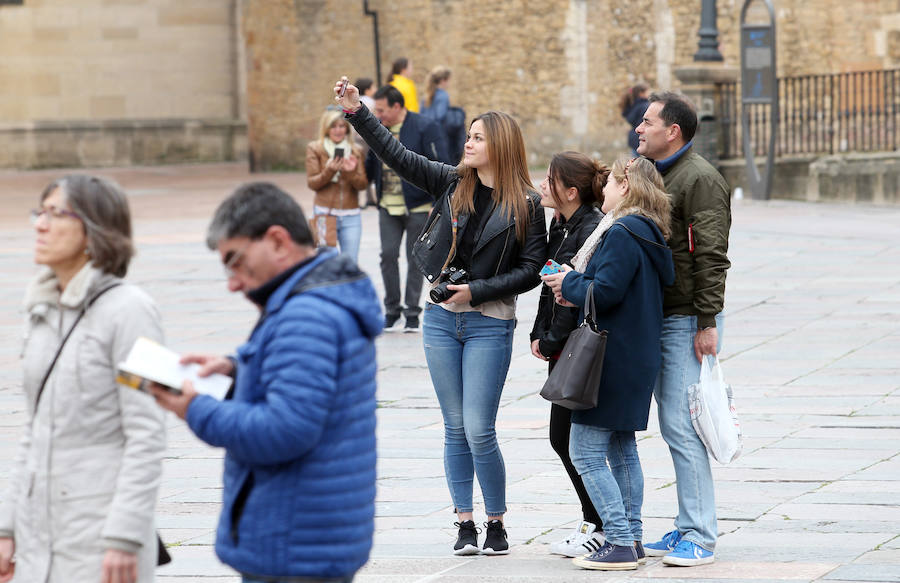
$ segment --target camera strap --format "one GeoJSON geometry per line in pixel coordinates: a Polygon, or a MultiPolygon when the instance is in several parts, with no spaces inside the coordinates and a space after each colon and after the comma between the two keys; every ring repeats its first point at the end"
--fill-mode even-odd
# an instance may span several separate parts
{"type": "Polygon", "coordinates": [[[86,302],[77,316],[74,322],[64,337],[57,350],[44,376],[38,389],[35,401],[35,406],[34,410],[36,415],[38,405],[47,382],[52,371],[65,345],[89,307],[101,296],[109,290],[122,284],[120,283],[114,283],[95,294],[93,298],[86,302]]]}

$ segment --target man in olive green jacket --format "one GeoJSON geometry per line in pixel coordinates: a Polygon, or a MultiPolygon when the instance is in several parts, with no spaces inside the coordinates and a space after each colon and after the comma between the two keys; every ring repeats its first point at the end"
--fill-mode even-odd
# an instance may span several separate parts
{"type": "Polygon", "coordinates": [[[713,480],[707,450],[692,427],[687,395],[688,387],[699,380],[701,359],[706,355],[716,355],[720,347],[726,271],[731,266],[727,256],[730,223],[730,189],[721,175],[704,159],[692,150],[692,141],[698,122],[695,108],[684,96],[667,92],[652,95],[642,122],[636,129],[639,139],[638,153],[654,161],[672,198],[671,236],[668,242],[673,254],[676,274],[675,283],[665,290],[662,341],[662,364],[654,394],[657,403],[661,433],[669,447],[675,470],[679,510],[674,529],[657,542],[646,544],[645,551],[648,556],[662,556],[664,565],[692,566],[713,562],[717,533],[713,480]]]}

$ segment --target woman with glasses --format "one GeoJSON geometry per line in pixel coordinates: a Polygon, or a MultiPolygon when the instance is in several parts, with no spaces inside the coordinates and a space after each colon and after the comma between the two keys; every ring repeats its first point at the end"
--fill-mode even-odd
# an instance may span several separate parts
{"type": "Polygon", "coordinates": [[[130,210],[124,193],[112,182],[91,176],[71,175],[51,183],[40,197],[40,208],[32,213],[36,235],[34,259],[42,267],[28,286],[25,299],[26,319],[23,353],[26,420],[9,483],[0,508],[0,581],[45,582],[152,582],[159,549],[154,527],[154,513],[165,445],[164,414],[147,393],[117,384],[117,364],[125,360],[136,339],[144,336],[160,343],[163,337],[158,310],[147,293],[123,280],[133,253],[130,210]]]}
{"type": "Polygon", "coordinates": [[[615,162],[603,191],[605,216],[572,260],[573,268],[563,264],[563,272],[542,277],[561,305],[585,307],[586,295],[591,283],[598,328],[608,332],[597,408],[572,412],[569,448],[570,457],[603,523],[605,542],[599,549],[574,559],[575,564],[585,569],[604,570],[636,569],[643,559],[641,510],[643,498],[643,477],[634,433],[647,428],[651,395],[661,363],[661,347],[663,288],[674,282],[674,263],[665,239],[669,234],[670,202],[661,177],[652,162],[642,157],[615,162]]]}
{"type": "Polygon", "coordinates": [[[452,552],[458,555],[484,554],[491,555],[508,554],[509,547],[503,521],[506,510],[506,471],[496,435],[495,422],[511,356],[517,296],[539,285],[538,272],[546,257],[545,215],[528,173],[524,143],[518,124],[510,115],[495,111],[484,112],[472,121],[462,160],[457,167],[437,162],[406,149],[360,102],[357,89],[350,84],[341,98],[341,81],[334,87],[337,98],[351,123],[370,146],[371,150],[400,176],[437,199],[424,228],[413,246],[413,258],[432,288],[424,312],[423,340],[426,359],[444,421],[444,457],[447,483],[458,518],[458,537],[452,552]],[[479,551],[473,513],[473,479],[476,474],[481,487],[487,518],[484,545],[479,551]]]}

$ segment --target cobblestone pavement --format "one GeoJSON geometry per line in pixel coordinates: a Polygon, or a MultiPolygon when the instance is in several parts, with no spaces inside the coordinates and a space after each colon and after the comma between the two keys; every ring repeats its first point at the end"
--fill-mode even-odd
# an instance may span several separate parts
{"type": "MultiPolygon", "coordinates": [[[[745,438],[743,457],[728,466],[714,464],[720,535],[715,564],[694,568],[665,567],[655,558],[635,572],[611,574],[580,571],[568,561],[548,554],[548,544],[564,536],[579,518],[578,502],[548,441],[548,405],[538,395],[546,367],[528,353],[528,335],[536,308],[536,291],[521,296],[514,354],[498,417],[498,432],[508,472],[508,528],[512,551],[507,557],[451,557],[454,518],[443,475],[441,418],[425,367],[420,334],[389,333],[379,338],[379,481],[375,545],[370,563],[356,577],[359,582],[677,580],[730,581],[900,581],[900,208],[743,201],[734,204],[723,359],[727,379],[734,385],[745,438]]],[[[129,277],[153,295],[161,307],[169,343],[176,349],[227,352],[246,337],[256,312],[242,297],[228,295],[217,258],[203,247],[203,234],[213,208],[237,184],[252,178],[237,164],[100,171],[119,180],[131,194],[139,253],[129,277]]],[[[238,577],[215,559],[212,544],[220,496],[221,451],[199,443],[175,417],[169,419],[169,450],[157,513],[159,526],[175,560],[159,571],[160,582],[235,582],[238,577]]],[[[40,189],[60,172],[0,173],[0,267],[5,276],[0,284],[0,475],[5,481],[23,418],[19,374],[22,292],[33,269],[27,209],[35,206],[40,189]]],[[[676,508],[673,468],[653,414],[649,430],[638,435],[646,481],[644,524],[647,541],[670,529],[676,508]]],[[[377,215],[372,208],[363,212],[362,264],[379,288],[377,215]]],[[[293,193],[308,211],[312,202],[302,174],[253,175],[252,179],[272,180],[293,193]]]]}

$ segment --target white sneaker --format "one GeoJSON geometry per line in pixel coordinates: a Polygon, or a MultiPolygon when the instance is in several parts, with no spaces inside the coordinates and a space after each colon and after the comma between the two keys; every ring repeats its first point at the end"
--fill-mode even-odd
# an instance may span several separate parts
{"type": "Polygon", "coordinates": [[[596,525],[583,520],[567,538],[556,543],[551,544],[550,549],[551,553],[565,556],[573,558],[582,556],[587,553],[592,553],[604,545],[605,538],[602,532],[596,532],[596,525]]]}

